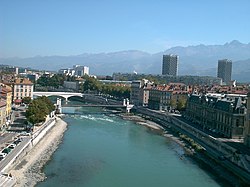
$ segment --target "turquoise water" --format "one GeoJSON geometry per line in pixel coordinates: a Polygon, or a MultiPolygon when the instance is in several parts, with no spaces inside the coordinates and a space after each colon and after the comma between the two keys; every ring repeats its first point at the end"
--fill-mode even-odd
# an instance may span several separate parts
{"type": "Polygon", "coordinates": [[[108,116],[101,114],[81,114],[83,115],[67,116],[64,120],[69,124],[62,143],[49,162],[44,169],[47,179],[43,182],[38,184],[39,187],[72,187],[76,186],[87,187],[174,187],[184,186],[191,187],[213,187],[220,186],[213,178],[188,158],[183,156],[184,152],[180,146],[171,140],[164,137],[147,128],[119,118],[115,116],[108,116]]]}

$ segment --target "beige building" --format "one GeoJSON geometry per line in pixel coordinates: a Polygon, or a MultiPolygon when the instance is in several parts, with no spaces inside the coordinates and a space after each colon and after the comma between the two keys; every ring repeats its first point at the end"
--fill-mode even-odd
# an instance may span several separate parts
{"type": "Polygon", "coordinates": [[[0,100],[0,130],[1,130],[5,127],[6,119],[6,101],[4,100],[0,100]]]}
{"type": "Polygon", "coordinates": [[[246,112],[246,96],[242,95],[242,96],[230,94],[228,95],[217,94],[215,95],[198,95],[193,94],[189,98],[187,102],[187,106],[185,116],[190,120],[199,125],[201,128],[206,129],[219,134],[225,137],[230,138],[243,138],[243,134],[246,112]]]}
{"type": "Polygon", "coordinates": [[[12,100],[12,88],[9,86],[2,83],[0,83],[0,90],[1,98],[5,100],[6,102],[6,118],[9,119],[10,119],[11,112],[12,100]]]}
{"type": "Polygon", "coordinates": [[[248,100],[247,98],[247,112],[245,124],[244,135],[244,142],[249,148],[250,146],[250,91],[247,96],[248,100]]]}
{"type": "Polygon", "coordinates": [[[26,97],[30,97],[33,98],[33,84],[29,79],[25,78],[19,78],[15,79],[15,80],[13,84],[13,101],[16,103],[21,103],[22,99],[22,98],[26,97]]]}
{"type": "Polygon", "coordinates": [[[178,104],[182,103],[185,104],[186,102],[188,97],[189,91],[185,85],[181,83],[178,83],[174,84],[170,83],[169,85],[161,85],[154,87],[149,90],[149,97],[148,106],[150,109],[161,110],[169,110],[179,108],[178,105],[178,104]]]}

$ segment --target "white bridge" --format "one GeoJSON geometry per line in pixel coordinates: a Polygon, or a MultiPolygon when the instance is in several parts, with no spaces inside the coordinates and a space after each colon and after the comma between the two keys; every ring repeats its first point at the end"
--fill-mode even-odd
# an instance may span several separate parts
{"type": "MultiPolygon", "coordinates": [[[[33,92],[33,98],[34,96],[36,97],[47,96],[45,97],[52,96],[59,96],[65,98],[66,102],[69,100],[67,99],[74,96],[83,97],[85,95],[92,95],[90,94],[77,93],[69,92],[33,92]]],[[[124,99],[122,105],[118,105],[121,106],[126,107],[126,112],[129,113],[131,109],[135,106],[130,104],[128,99],[124,99]]],[[[61,113],[61,107],[62,107],[61,103],[61,99],[59,98],[57,98],[57,109],[59,109],[61,113]]],[[[111,105],[105,105],[108,106],[113,106],[111,105]]]]}
{"type": "Polygon", "coordinates": [[[67,102],[69,100],[67,99],[74,96],[83,97],[83,95],[86,95],[81,93],[65,92],[33,92],[33,97],[35,96],[39,97],[44,96],[48,97],[49,96],[58,96],[62,97],[66,99],[67,102]]]}

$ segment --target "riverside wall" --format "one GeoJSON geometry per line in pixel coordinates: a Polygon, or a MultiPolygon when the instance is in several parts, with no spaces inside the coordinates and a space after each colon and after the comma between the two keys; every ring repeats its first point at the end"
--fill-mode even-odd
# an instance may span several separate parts
{"type": "Polygon", "coordinates": [[[50,119],[42,125],[42,127],[32,134],[33,135],[28,138],[30,138],[25,145],[23,145],[22,149],[15,155],[14,156],[11,160],[1,171],[3,173],[8,173],[9,170],[13,168],[16,164],[18,164],[23,157],[30,152],[30,151],[36,144],[40,142],[40,141],[48,132],[55,124],[56,122],[55,118],[51,118],[53,119],[50,119]]]}

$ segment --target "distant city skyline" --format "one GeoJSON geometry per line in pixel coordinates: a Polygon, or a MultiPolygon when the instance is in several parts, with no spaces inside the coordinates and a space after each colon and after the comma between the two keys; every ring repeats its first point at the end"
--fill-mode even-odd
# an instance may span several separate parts
{"type": "Polygon", "coordinates": [[[111,52],[127,50],[139,50],[151,53],[159,52],[177,46],[185,46],[203,44],[222,44],[235,40],[245,43],[250,43],[250,24],[247,24],[250,19],[249,9],[250,5],[250,1],[246,0],[235,1],[231,0],[219,0],[204,1],[192,0],[188,1],[176,0],[170,0],[146,1],[138,0],[116,1],[112,0],[96,1],[81,0],[72,1],[66,0],[20,1],[14,0],[12,1],[0,1],[0,58],[15,57],[32,57],[38,55],[44,56],[57,55],[75,55],[85,53],[92,53],[111,52]]]}

